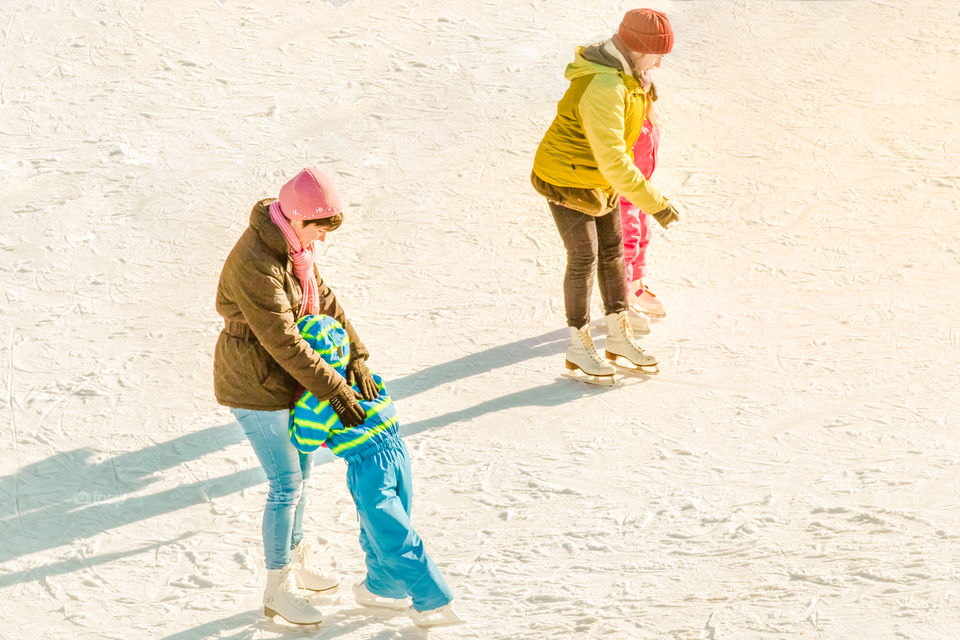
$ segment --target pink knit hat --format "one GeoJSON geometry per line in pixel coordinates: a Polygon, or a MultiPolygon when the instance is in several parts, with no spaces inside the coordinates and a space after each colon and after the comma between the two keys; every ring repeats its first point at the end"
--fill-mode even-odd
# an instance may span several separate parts
{"type": "Polygon", "coordinates": [[[621,42],[631,51],[640,53],[657,54],[667,54],[672,50],[674,39],[673,31],[669,21],[664,13],[651,9],[632,9],[625,14],[621,23],[617,34],[621,42]]]}
{"type": "Polygon", "coordinates": [[[311,220],[327,218],[340,214],[342,210],[339,195],[331,179],[317,168],[306,168],[281,187],[278,200],[279,206],[283,215],[289,220],[311,220]]]}

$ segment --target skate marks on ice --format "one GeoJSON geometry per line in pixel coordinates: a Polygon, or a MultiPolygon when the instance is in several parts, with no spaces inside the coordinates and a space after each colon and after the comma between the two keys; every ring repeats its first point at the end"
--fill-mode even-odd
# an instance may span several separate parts
{"type": "MultiPolygon", "coordinates": [[[[695,496],[677,495],[654,501],[634,514],[629,507],[601,503],[603,509],[578,511],[582,530],[555,529],[555,533],[534,534],[528,530],[519,536],[517,548],[541,550],[506,559],[519,565],[535,563],[541,566],[538,579],[502,569],[497,573],[505,585],[495,594],[515,603],[532,629],[557,634],[618,629],[622,634],[632,629],[638,637],[699,638],[693,619],[703,615],[716,637],[831,637],[830,629],[840,637],[859,637],[846,621],[855,620],[864,608],[892,612],[882,623],[889,628],[925,628],[923,608],[928,600],[939,608],[956,602],[950,587],[953,569],[924,553],[925,539],[938,531],[912,521],[910,513],[894,514],[816,507],[798,502],[783,506],[776,497],[753,504],[734,505],[712,504],[695,496]],[[885,538],[883,528],[900,529],[912,526],[917,547],[902,549],[895,531],[885,538]],[[812,537],[812,546],[791,547],[791,539],[812,537]],[[799,520],[785,514],[784,506],[808,513],[799,520]],[[604,585],[598,576],[609,576],[604,585]]],[[[944,626],[930,628],[934,633],[920,637],[949,637],[944,626]]],[[[588,637],[584,636],[542,635],[546,637],[588,637]]]]}
{"type": "Polygon", "coordinates": [[[156,553],[162,548],[171,546],[192,537],[195,533],[185,533],[175,538],[151,543],[128,550],[94,555],[100,546],[96,539],[79,542],[63,553],[68,558],[56,562],[44,564],[35,564],[23,570],[3,574],[0,578],[0,588],[38,581],[42,587],[50,596],[61,597],[64,591],[56,577],[69,574],[76,573],[81,576],[83,583],[87,586],[102,586],[108,582],[95,567],[144,554],[156,553]]]}
{"type": "MultiPolygon", "coordinates": [[[[478,625],[450,637],[521,640],[566,639],[951,638],[957,622],[955,446],[949,428],[955,422],[948,375],[897,400],[904,408],[890,419],[891,404],[838,405],[878,379],[866,366],[849,375],[851,358],[897,367],[917,365],[916,334],[939,335],[935,303],[952,301],[949,283],[934,291],[926,272],[954,270],[958,263],[902,211],[904,201],[929,211],[947,211],[956,177],[934,193],[924,183],[947,172],[957,149],[948,118],[957,81],[935,72],[956,60],[956,16],[931,2],[915,6],[905,22],[894,3],[675,3],[687,42],[663,68],[665,110],[677,125],[664,140],[666,165],[695,167],[699,178],[669,192],[699,208],[655,242],[657,274],[673,274],[676,290],[703,299],[739,277],[738,313],[706,328],[674,313],[660,329],[690,336],[705,328],[717,344],[693,340],[683,366],[657,378],[658,394],[586,392],[587,411],[601,404],[613,418],[600,433],[570,419],[577,406],[541,405],[541,416],[518,388],[552,382],[561,359],[563,334],[553,350],[479,352],[411,375],[394,391],[407,400],[428,389],[459,382],[469,409],[438,393],[430,411],[471,420],[466,427],[428,416],[414,441],[436,440],[417,455],[418,497],[455,485],[459,501],[419,500],[422,531],[461,601],[478,612],[478,625]],[[780,386],[748,387],[732,357],[760,342],[832,365],[807,376],[789,360],[782,376],[759,355],[745,363],[780,386]],[[895,155],[854,139],[878,116],[886,117],[895,155]],[[892,318],[869,312],[871,287],[880,301],[919,300],[921,314],[895,303],[892,318]],[[725,200],[745,194],[756,204],[713,216],[725,200]],[[703,78],[735,81],[748,91],[720,92],[703,78]],[[501,446],[490,434],[502,422],[519,426],[501,446]],[[823,66],[823,34],[848,33],[827,46],[835,64],[823,66]],[[854,416],[805,416],[803,411],[830,406],[854,416]],[[902,67],[898,88],[872,77],[902,67]],[[833,341],[818,347],[798,334],[810,331],[833,341]],[[865,166],[878,176],[870,185],[855,182],[865,166]],[[757,65],[722,65],[756,52],[757,65]],[[939,434],[923,416],[946,415],[939,434]],[[838,334],[835,317],[847,318],[854,330],[838,334]],[[621,418],[637,414],[644,430],[621,418]],[[716,135],[744,123],[736,136],[716,135]]],[[[15,218],[0,231],[9,315],[35,343],[50,340],[50,329],[32,320],[47,313],[51,292],[67,296],[53,321],[66,325],[78,359],[100,359],[118,346],[97,341],[104,325],[126,318],[117,331],[136,336],[210,315],[210,289],[231,234],[240,232],[249,202],[310,157],[344,174],[344,194],[389,186],[391,241],[413,247],[384,269],[382,286],[395,290],[423,259],[421,204],[433,202],[437,224],[496,249],[497,301],[511,313],[510,334],[475,304],[496,295],[466,250],[431,245],[444,297],[472,285],[462,312],[430,317],[438,305],[395,295],[384,325],[356,323],[364,336],[421,333],[426,317],[438,318],[428,364],[448,359],[472,338],[499,346],[524,331],[533,336],[562,317],[552,305],[530,310],[530,289],[559,293],[556,235],[526,183],[530,155],[564,86],[560,71],[584,33],[609,33],[623,7],[614,3],[571,3],[561,12],[480,2],[436,18],[437,3],[349,3],[342,14],[264,11],[238,3],[151,6],[54,2],[3,19],[3,47],[23,54],[0,73],[14,160],[3,164],[15,218]],[[339,73],[317,84],[318,112],[286,100],[312,69],[297,60],[327,59],[339,73]],[[507,218],[522,218],[537,252],[518,243],[507,218]],[[213,213],[193,239],[182,231],[200,209],[213,213]],[[469,165],[463,177],[430,174],[438,163],[469,165]],[[134,304],[157,295],[148,316],[129,316],[134,304]],[[393,156],[397,171],[366,166],[393,156]],[[464,201],[485,214],[465,220],[464,201]],[[383,69],[373,51],[390,54],[383,69]],[[441,179],[463,195],[441,191],[441,179]]],[[[65,504],[68,529],[92,534],[64,550],[3,563],[12,584],[3,621],[40,630],[69,618],[63,637],[109,635],[128,625],[141,637],[311,637],[253,616],[259,597],[255,492],[239,518],[222,519],[220,506],[201,507],[200,535],[164,544],[148,528],[177,530],[190,508],[115,528],[135,515],[65,504]],[[231,581],[216,577],[237,557],[231,581]]],[[[17,386],[25,462],[92,444],[93,486],[123,496],[125,460],[112,485],[108,435],[139,429],[149,439],[158,420],[131,422],[125,411],[108,413],[75,444],[28,421],[30,392],[17,386]]],[[[183,332],[153,343],[150,371],[131,357],[127,381],[170,399],[183,394],[184,380],[167,381],[165,371],[207,370],[213,334],[183,332]]],[[[0,528],[0,554],[17,555],[8,535],[42,538],[23,549],[54,550],[58,492],[47,470],[53,492],[42,497],[29,479],[30,528],[0,528]]],[[[167,495],[173,507],[204,500],[204,478],[226,472],[208,459],[157,468],[157,474],[196,492],[167,495]]],[[[325,629],[319,637],[419,638],[402,617],[351,628],[352,605],[345,604],[340,629],[325,629]]],[[[361,571],[347,501],[328,510],[308,508],[318,523],[337,517],[337,548],[361,571]]],[[[150,401],[144,417],[177,416],[170,429],[215,410],[202,378],[198,403],[171,411],[150,401]]],[[[131,391],[84,376],[75,390],[105,399],[131,391]]],[[[338,294],[362,276],[335,275],[338,294]]],[[[365,205],[353,220],[380,220],[365,205]]],[[[367,245],[356,225],[342,232],[367,245]]]]}

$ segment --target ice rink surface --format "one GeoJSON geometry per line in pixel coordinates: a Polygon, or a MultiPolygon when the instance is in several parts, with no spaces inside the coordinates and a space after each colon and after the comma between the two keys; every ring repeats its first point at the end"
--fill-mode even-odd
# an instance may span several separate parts
{"type": "MultiPolygon", "coordinates": [[[[960,133],[960,17],[957,2],[844,1],[651,1],[671,17],[677,44],[654,75],[666,121],[655,184],[679,207],[681,220],[652,239],[649,282],[669,311],[641,343],[661,361],[659,376],[627,379],[608,391],[560,378],[566,334],[560,295],[564,253],[544,201],[528,185],[533,153],[554,112],[574,46],[608,37],[631,4],[611,1],[201,1],[6,0],[0,17],[0,638],[166,639],[222,638],[417,639],[429,637],[401,614],[372,613],[353,603],[348,586],[364,576],[357,523],[340,461],[319,463],[310,481],[305,531],[345,578],[342,595],[320,601],[329,618],[311,631],[293,631],[263,618],[260,521],[266,489],[263,473],[231,414],[212,398],[212,349],[221,325],[212,304],[221,263],[246,224],[251,206],[306,165],[332,174],[347,206],[346,223],[323,245],[318,268],[343,303],[396,400],[416,470],[415,524],[452,587],[467,626],[429,632],[432,639],[947,640],[960,637],[960,406],[960,133]]],[[[594,300],[595,335],[602,346],[600,303],[594,300]]]]}

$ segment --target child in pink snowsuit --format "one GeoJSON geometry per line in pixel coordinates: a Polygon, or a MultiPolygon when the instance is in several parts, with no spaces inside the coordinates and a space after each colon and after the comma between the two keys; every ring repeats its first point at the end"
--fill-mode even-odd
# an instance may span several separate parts
{"type": "MultiPolygon", "coordinates": [[[[647,315],[658,317],[664,315],[662,306],[652,293],[644,289],[642,282],[646,275],[645,253],[652,236],[649,216],[625,198],[621,197],[620,208],[626,277],[628,284],[628,297],[632,311],[637,312],[641,311],[647,315]]],[[[637,140],[633,147],[634,163],[646,179],[650,179],[655,169],[661,129],[647,115],[637,140]]]]}

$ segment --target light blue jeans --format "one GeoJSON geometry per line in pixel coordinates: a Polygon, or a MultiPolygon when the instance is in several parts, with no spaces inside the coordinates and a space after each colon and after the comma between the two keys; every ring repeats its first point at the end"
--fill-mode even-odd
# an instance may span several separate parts
{"type": "Polygon", "coordinates": [[[263,518],[262,529],[266,566],[268,570],[282,568],[291,562],[290,551],[298,545],[303,536],[302,525],[305,502],[303,483],[309,476],[313,460],[312,454],[299,453],[290,441],[289,430],[290,411],[286,410],[274,411],[257,411],[233,408],[231,410],[248,438],[265,472],[269,486],[263,518]]]}

